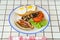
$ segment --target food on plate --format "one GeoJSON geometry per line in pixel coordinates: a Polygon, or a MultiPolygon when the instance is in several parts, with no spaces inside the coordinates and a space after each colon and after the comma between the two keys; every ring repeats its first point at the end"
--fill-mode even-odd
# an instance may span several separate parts
{"type": "Polygon", "coordinates": [[[35,11],[36,10],[36,6],[34,5],[29,5],[31,6],[26,6],[28,12],[29,11],[35,11]]]}
{"type": "Polygon", "coordinates": [[[43,27],[44,25],[45,27],[48,22],[49,21],[45,19],[44,13],[40,10],[38,11],[36,6],[32,5],[29,6],[28,6],[17,8],[21,11],[20,12],[19,14],[17,10],[16,15],[17,13],[20,17],[21,15],[21,19],[19,19],[19,20],[15,22],[16,26],[17,26],[21,29],[26,30],[32,30],[36,28],[37,29],[39,29],[43,27]],[[26,9],[27,9],[27,10],[26,11],[26,9]],[[25,11],[24,12],[24,10],[25,10],[25,11]]]}
{"type": "Polygon", "coordinates": [[[32,24],[31,25],[39,29],[47,24],[49,22],[45,19],[44,19],[40,22],[34,22],[33,19],[31,19],[28,21],[32,24]]]}
{"type": "Polygon", "coordinates": [[[31,5],[29,6],[25,6],[18,8],[15,12],[17,15],[22,16],[28,15],[32,13],[36,12],[36,6],[35,5],[31,5]]]}
{"type": "Polygon", "coordinates": [[[20,20],[15,23],[19,28],[20,28],[24,30],[30,30],[34,28],[29,22],[22,20],[20,20]]]}
{"type": "Polygon", "coordinates": [[[35,17],[32,19],[36,22],[40,22],[44,17],[43,13],[40,11],[39,10],[37,17],[35,17]]]}
{"type": "Polygon", "coordinates": [[[25,6],[21,6],[23,7],[20,7],[14,11],[16,12],[14,13],[22,15],[26,13],[26,9],[25,6]]]}
{"type": "Polygon", "coordinates": [[[32,18],[36,17],[38,14],[36,11],[34,14],[34,12],[28,15],[24,16],[22,16],[23,21],[24,20],[27,21],[32,18]]]}

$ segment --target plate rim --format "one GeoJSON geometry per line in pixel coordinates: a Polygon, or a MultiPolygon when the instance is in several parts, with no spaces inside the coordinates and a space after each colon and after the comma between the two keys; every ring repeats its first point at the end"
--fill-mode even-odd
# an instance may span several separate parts
{"type": "MultiPolygon", "coordinates": [[[[9,23],[11,27],[12,28],[18,32],[20,33],[27,34],[35,34],[43,31],[48,27],[50,26],[48,26],[50,21],[50,17],[46,9],[43,8],[37,5],[34,5],[42,9],[47,13],[48,17],[48,23],[44,28],[39,31],[32,33],[34,32],[28,33],[20,31],[15,28],[14,27],[11,23],[10,21],[10,17],[13,11],[20,7],[22,6],[19,6],[13,9],[10,13],[8,19],[9,23]]],[[[26,5],[26,6],[30,6],[28,5],[26,5]]],[[[24,6],[25,6],[25,5],[24,5],[24,6]]]]}

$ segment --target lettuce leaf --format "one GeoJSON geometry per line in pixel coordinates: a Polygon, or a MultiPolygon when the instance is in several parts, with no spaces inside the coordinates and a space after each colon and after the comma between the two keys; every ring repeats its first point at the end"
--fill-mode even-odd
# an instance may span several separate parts
{"type": "Polygon", "coordinates": [[[32,18],[31,20],[30,18],[29,23],[31,23],[31,25],[39,29],[47,24],[48,21],[46,20],[44,20],[40,22],[34,22],[32,18]]]}
{"type": "Polygon", "coordinates": [[[43,26],[47,25],[48,21],[47,20],[43,20],[40,24],[43,26]]]}

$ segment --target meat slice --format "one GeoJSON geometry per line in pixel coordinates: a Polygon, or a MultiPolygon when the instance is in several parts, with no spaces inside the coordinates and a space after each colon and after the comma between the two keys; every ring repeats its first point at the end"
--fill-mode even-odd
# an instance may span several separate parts
{"type": "Polygon", "coordinates": [[[30,30],[34,28],[29,22],[22,20],[20,20],[15,23],[18,27],[19,25],[19,28],[26,30],[30,30]]]}

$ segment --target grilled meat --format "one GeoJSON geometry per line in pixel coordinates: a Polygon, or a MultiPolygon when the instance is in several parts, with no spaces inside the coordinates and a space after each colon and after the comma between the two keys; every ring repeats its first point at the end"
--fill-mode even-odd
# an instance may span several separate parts
{"type": "Polygon", "coordinates": [[[19,24],[19,28],[26,30],[29,30],[34,28],[29,22],[22,20],[20,20],[16,22],[17,27],[19,24]]]}

